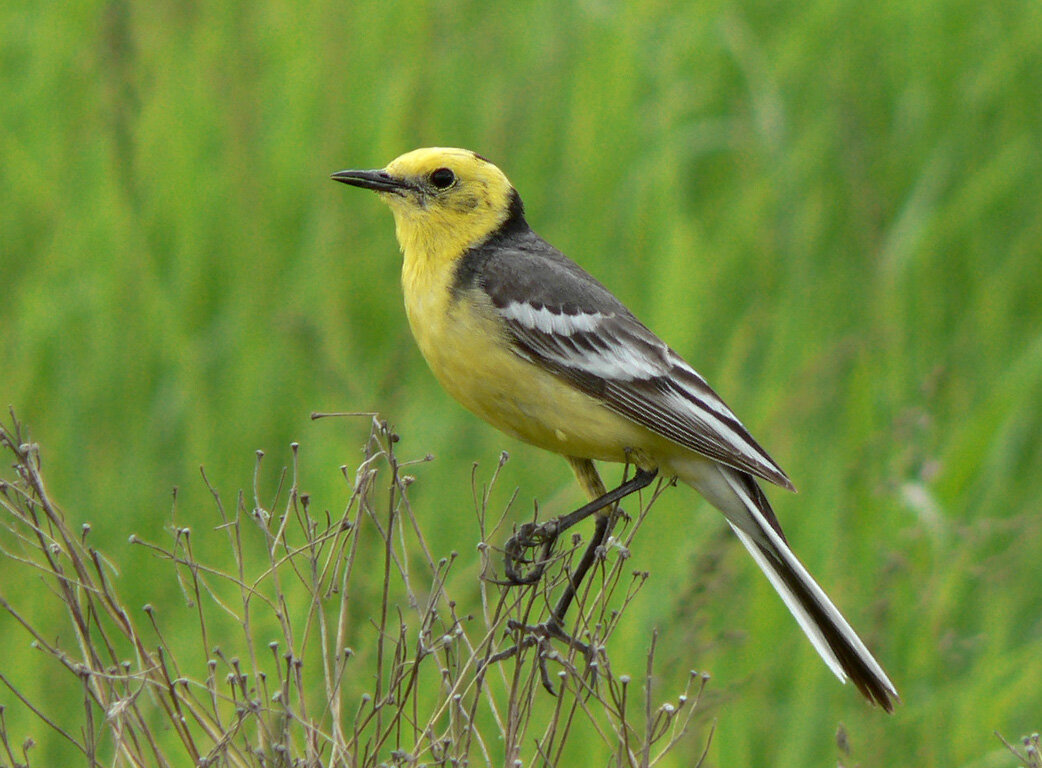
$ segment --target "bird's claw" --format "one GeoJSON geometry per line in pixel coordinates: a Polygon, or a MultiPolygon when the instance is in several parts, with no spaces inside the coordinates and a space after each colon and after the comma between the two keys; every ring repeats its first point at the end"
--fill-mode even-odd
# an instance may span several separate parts
{"type": "Polygon", "coordinates": [[[526,585],[538,582],[548,564],[553,546],[559,534],[559,522],[555,519],[542,524],[531,522],[523,524],[517,532],[507,542],[504,549],[504,567],[507,585],[526,585]],[[539,557],[532,559],[526,557],[527,550],[540,548],[539,557]]]}
{"type": "Polygon", "coordinates": [[[564,661],[563,657],[551,646],[551,640],[557,639],[576,649],[586,658],[588,667],[592,669],[596,654],[595,648],[572,637],[563,630],[557,620],[552,618],[543,623],[532,625],[512,620],[507,623],[508,631],[522,633],[516,644],[491,656],[484,662],[483,667],[511,658],[523,650],[538,645],[537,657],[542,685],[553,697],[557,695],[547,667],[547,660],[564,661]]]}

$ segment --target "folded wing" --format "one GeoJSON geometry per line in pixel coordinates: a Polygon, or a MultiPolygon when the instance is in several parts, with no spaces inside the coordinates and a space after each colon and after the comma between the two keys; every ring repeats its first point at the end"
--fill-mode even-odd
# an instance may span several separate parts
{"type": "Polygon", "coordinates": [[[510,332],[516,351],[604,403],[606,407],[693,451],[791,490],[793,484],[703,378],[687,363],[640,322],[605,287],[530,231],[517,237],[512,249],[504,249],[502,243],[482,262],[481,285],[510,332]],[[542,276],[538,284],[533,284],[534,275],[542,276]]]}

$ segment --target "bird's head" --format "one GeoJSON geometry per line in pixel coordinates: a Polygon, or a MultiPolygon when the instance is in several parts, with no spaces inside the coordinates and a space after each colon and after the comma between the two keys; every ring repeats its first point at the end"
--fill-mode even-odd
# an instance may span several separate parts
{"type": "Polygon", "coordinates": [[[395,219],[398,240],[407,258],[414,256],[453,258],[463,251],[483,241],[500,227],[514,213],[520,214],[520,201],[510,182],[500,169],[481,156],[468,150],[451,148],[422,148],[401,155],[381,170],[346,170],[331,174],[334,180],[354,186],[376,191],[391,208],[395,219]]]}

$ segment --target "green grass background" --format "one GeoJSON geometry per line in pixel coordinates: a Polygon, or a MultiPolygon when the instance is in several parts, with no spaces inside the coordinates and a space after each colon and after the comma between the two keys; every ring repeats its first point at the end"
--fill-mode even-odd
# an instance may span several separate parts
{"type": "MultiPolygon", "coordinates": [[[[300,440],[312,494],[334,507],[343,494],[336,466],[357,462],[365,422],[310,422],[311,410],[379,410],[402,430],[401,456],[435,455],[436,462],[416,468],[412,499],[437,551],[477,559],[469,479],[472,461],[490,470],[503,447],[511,452],[500,501],[520,486],[521,512],[537,498],[549,513],[579,501],[563,462],[515,443],[477,421],[442,394],[411,344],[397,286],[399,262],[390,216],[374,197],[327,181],[330,171],[377,166],[418,145],[474,148],[501,166],[524,196],[532,226],[612,287],[634,311],[704,373],[792,477],[800,494],[772,493],[795,548],[874,648],[904,695],[890,719],[835,682],[752,564],[720,531],[721,521],[686,488],[670,492],[638,539],[633,567],[652,569],[652,580],[612,649],[616,666],[642,670],[648,626],[660,627],[663,680],[680,680],[688,668],[712,671],[711,697],[700,733],[715,719],[711,765],[835,765],[834,731],[842,721],[861,765],[1012,766],[991,732],[1015,738],[1042,725],[1042,6],[1030,2],[889,1],[567,3],[88,0],[59,4],[14,0],[0,6],[0,391],[41,442],[52,491],[132,573],[148,559],[125,545],[127,532],[160,538],[178,485],[178,517],[200,527],[214,522],[198,465],[229,498],[251,482],[255,448],[285,464],[290,440],[300,440]],[[700,563],[722,546],[722,563],[699,584],[700,563]]],[[[4,624],[5,664],[34,669],[27,637],[4,624]]],[[[176,586],[130,580],[123,588],[144,602],[176,586]]],[[[11,732],[52,739],[26,719],[15,719],[11,732]]],[[[53,707],[62,699],[43,678],[34,691],[53,707]]],[[[686,765],[701,741],[694,739],[670,764],[686,765]]],[[[43,743],[43,764],[61,754],[59,744],[43,743]]]]}

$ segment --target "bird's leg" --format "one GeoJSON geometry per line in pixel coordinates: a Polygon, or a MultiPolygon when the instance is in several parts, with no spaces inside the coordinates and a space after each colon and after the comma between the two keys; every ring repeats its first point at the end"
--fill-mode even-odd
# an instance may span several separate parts
{"type": "MultiPolygon", "coordinates": [[[[535,583],[540,579],[549,560],[554,543],[562,533],[583,520],[650,484],[657,475],[657,469],[651,470],[638,469],[635,476],[611,491],[606,491],[590,460],[569,458],[577,477],[592,500],[575,511],[543,523],[525,523],[514,536],[510,538],[505,546],[505,559],[504,566],[508,584],[520,585],[535,583]],[[530,560],[525,557],[527,550],[539,548],[539,556],[530,560]],[[525,574],[522,569],[529,564],[533,567],[525,574]]],[[[579,566],[587,559],[585,554],[579,566]]],[[[587,554],[592,550],[588,547],[587,554]]]]}
{"type": "Polygon", "coordinates": [[[547,656],[552,652],[548,645],[548,639],[558,639],[579,650],[589,661],[593,660],[595,649],[567,634],[564,629],[564,617],[588,572],[599,557],[621,510],[617,504],[620,499],[649,485],[657,475],[657,470],[638,469],[636,475],[608,493],[591,460],[568,458],[578,479],[592,501],[573,512],[540,525],[528,523],[506,544],[505,569],[511,584],[531,584],[540,578],[549,560],[553,544],[561,533],[582,520],[608,507],[608,513],[598,515],[593,535],[574,571],[568,574],[568,583],[546,622],[532,626],[512,621],[508,625],[511,630],[522,630],[524,634],[515,645],[490,657],[485,663],[490,664],[512,657],[525,648],[537,646],[542,684],[552,695],[556,695],[546,668],[547,656]],[[531,572],[522,576],[517,570],[517,563],[526,564],[523,555],[525,549],[540,547],[540,555],[531,572]]]}
{"type": "Polygon", "coordinates": [[[616,504],[608,514],[600,515],[596,518],[594,533],[574,572],[568,574],[568,582],[563,593],[555,606],[547,623],[563,631],[564,617],[576,595],[579,588],[589,570],[597,559],[599,552],[606,542],[616,521],[619,508],[616,504]]]}

